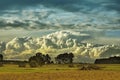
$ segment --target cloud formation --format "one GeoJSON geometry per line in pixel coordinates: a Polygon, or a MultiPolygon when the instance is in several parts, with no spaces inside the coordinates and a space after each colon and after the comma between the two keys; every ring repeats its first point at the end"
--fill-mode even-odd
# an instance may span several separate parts
{"type": "Polygon", "coordinates": [[[83,8],[79,5],[84,5],[82,6],[86,5],[84,6],[89,6],[89,8],[95,8],[100,6],[103,5],[106,7],[117,10],[118,8],[119,10],[118,6],[119,8],[120,6],[118,5],[120,2],[119,0],[113,0],[115,1],[111,0],[96,0],[98,1],[90,0],[73,0],[75,1],[71,0],[26,0],[22,1],[18,0],[11,0],[7,1],[9,0],[3,0],[5,1],[1,1],[0,5],[1,9],[7,9],[11,7],[11,8],[18,7],[20,8],[21,6],[21,8],[25,6],[25,7],[28,6],[33,6],[41,4],[45,6],[54,7],[61,8],[68,11],[77,11],[83,8]]]}
{"type": "Polygon", "coordinates": [[[5,0],[0,2],[0,28],[15,28],[34,29],[120,29],[119,24],[120,26],[120,17],[119,12],[120,7],[119,5],[120,1],[116,0],[96,0],[98,1],[90,0],[50,0],[26,0],[22,1],[18,0],[5,0]]]}
{"type": "Polygon", "coordinates": [[[120,46],[112,45],[95,44],[93,43],[85,43],[81,42],[87,39],[90,39],[91,37],[90,35],[83,33],[81,33],[73,31],[58,31],[39,38],[26,37],[20,38],[15,38],[6,43],[0,43],[0,52],[4,54],[5,58],[10,59],[27,59],[31,56],[35,54],[37,52],[47,53],[54,57],[59,54],[61,53],[68,52],[73,52],[75,56],[75,61],[83,61],[89,60],[90,62],[95,60],[96,58],[107,57],[118,55],[120,55],[120,46]]]}

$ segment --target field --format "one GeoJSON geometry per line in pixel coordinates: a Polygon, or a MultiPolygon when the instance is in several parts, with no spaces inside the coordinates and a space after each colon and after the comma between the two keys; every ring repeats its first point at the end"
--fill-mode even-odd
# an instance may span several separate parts
{"type": "Polygon", "coordinates": [[[120,65],[116,64],[106,64],[102,65],[104,64],[96,65],[101,67],[101,70],[80,70],[78,69],[82,66],[80,64],[78,68],[78,64],[74,64],[74,67],[68,67],[68,65],[45,65],[41,67],[35,68],[31,68],[28,66],[25,68],[20,68],[16,65],[4,65],[4,67],[0,67],[0,80],[120,80],[120,65]]]}

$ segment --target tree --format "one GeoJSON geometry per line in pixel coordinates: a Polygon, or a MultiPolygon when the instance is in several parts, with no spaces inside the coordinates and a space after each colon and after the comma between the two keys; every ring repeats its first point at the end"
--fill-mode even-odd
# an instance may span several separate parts
{"type": "MultiPolygon", "coordinates": [[[[29,63],[31,63],[31,62],[33,63],[34,62],[35,65],[36,65],[36,63],[40,66],[44,65],[46,63],[46,64],[49,64],[51,61],[50,60],[51,60],[51,57],[47,54],[46,55],[43,55],[42,53],[36,53],[36,55],[29,58],[29,63]],[[37,62],[35,63],[35,62],[37,62]]],[[[33,64],[32,64],[33,65],[33,64]]]]}
{"type": "Polygon", "coordinates": [[[38,63],[34,60],[33,60],[29,62],[30,67],[35,68],[33,67],[38,67],[38,63]]]}
{"type": "Polygon", "coordinates": [[[73,63],[74,54],[73,53],[69,53],[69,56],[68,54],[70,61],[70,63],[73,63]]]}
{"type": "Polygon", "coordinates": [[[26,63],[24,62],[19,62],[18,65],[20,67],[26,67],[26,63]]]}
{"type": "Polygon", "coordinates": [[[42,53],[38,52],[39,53],[36,53],[37,58],[38,57],[42,56],[42,53]]]}
{"type": "Polygon", "coordinates": [[[71,63],[73,62],[73,57],[74,57],[73,53],[62,53],[64,54],[59,54],[55,59],[58,64],[64,63],[62,64],[71,63]]]}
{"type": "Polygon", "coordinates": [[[3,63],[1,61],[0,63],[0,67],[3,67],[3,63]]]}
{"type": "Polygon", "coordinates": [[[4,60],[3,59],[3,55],[1,53],[0,55],[0,61],[4,60]]]}
{"type": "Polygon", "coordinates": [[[45,56],[45,60],[46,64],[50,64],[51,62],[51,58],[47,53],[45,56]]]}
{"type": "Polygon", "coordinates": [[[0,54],[0,67],[4,66],[3,65],[3,61],[2,63],[3,59],[3,56],[4,55],[0,54]]]}
{"type": "Polygon", "coordinates": [[[45,64],[44,57],[45,56],[41,54],[43,53],[36,53],[35,60],[38,64],[39,66],[43,66],[41,65],[45,64]]]}

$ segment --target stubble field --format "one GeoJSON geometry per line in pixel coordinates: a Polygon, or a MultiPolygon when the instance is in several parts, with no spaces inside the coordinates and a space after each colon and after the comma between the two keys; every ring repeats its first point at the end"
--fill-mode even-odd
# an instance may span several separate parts
{"type": "Polygon", "coordinates": [[[27,68],[20,68],[16,65],[4,65],[4,67],[0,67],[0,80],[120,80],[120,65],[111,65],[113,64],[109,65],[108,64],[104,65],[98,65],[103,68],[100,70],[79,70],[79,68],[75,66],[76,67],[68,67],[68,65],[46,65],[41,67],[35,68],[25,67],[27,68]]]}

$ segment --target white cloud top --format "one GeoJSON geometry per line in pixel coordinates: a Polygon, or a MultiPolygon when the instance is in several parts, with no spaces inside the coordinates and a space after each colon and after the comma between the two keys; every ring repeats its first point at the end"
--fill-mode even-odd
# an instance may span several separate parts
{"type": "Polygon", "coordinates": [[[72,52],[76,55],[75,60],[79,61],[79,59],[83,61],[87,59],[94,60],[96,58],[105,57],[109,57],[115,55],[119,55],[120,51],[120,48],[116,46],[112,45],[105,45],[97,44],[87,43],[83,43],[81,42],[87,39],[91,38],[89,35],[77,32],[65,31],[57,31],[59,32],[52,33],[42,37],[38,38],[25,37],[23,38],[15,38],[12,40],[6,43],[6,44],[2,42],[0,45],[1,46],[0,49],[3,54],[5,54],[5,57],[9,59],[11,58],[18,59],[16,58],[22,59],[26,59],[33,55],[37,52],[47,53],[53,56],[54,56],[61,53],[66,52],[72,52]],[[81,57],[83,58],[78,58],[81,57]],[[6,45],[6,49],[5,47],[6,45]],[[112,52],[111,50],[112,48],[112,52]]]}

